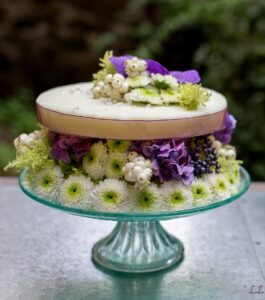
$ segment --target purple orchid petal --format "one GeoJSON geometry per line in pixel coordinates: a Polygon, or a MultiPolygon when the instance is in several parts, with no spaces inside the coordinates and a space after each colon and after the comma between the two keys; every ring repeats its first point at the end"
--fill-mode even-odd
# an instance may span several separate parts
{"type": "Polygon", "coordinates": [[[109,58],[110,61],[113,65],[117,72],[125,76],[126,75],[125,70],[125,62],[128,58],[129,59],[133,57],[130,55],[125,55],[121,56],[113,56],[109,58]]]}
{"type": "Polygon", "coordinates": [[[170,74],[176,78],[179,82],[184,83],[193,83],[193,84],[197,83],[201,81],[200,75],[199,75],[198,71],[194,70],[189,70],[185,71],[171,71],[170,74]]]}
{"type": "Polygon", "coordinates": [[[232,138],[232,136],[233,132],[236,127],[236,119],[231,114],[227,113],[225,119],[225,128],[215,132],[214,135],[215,138],[221,142],[225,144],[229,144],[232,138]]]}
{"type": "Polygon", "coordinates": [[[158,62],[151,59],[146,59],[147,65],[147,71],[149,71],[149,73],[153,73],[156,74],[156,73],[160,74],[165,75],[169,74],[169,71],[163,66],[158,62]]]}

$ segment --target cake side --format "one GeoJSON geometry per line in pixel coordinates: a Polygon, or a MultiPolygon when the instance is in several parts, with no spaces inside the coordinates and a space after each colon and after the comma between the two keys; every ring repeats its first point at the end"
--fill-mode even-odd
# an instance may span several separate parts
{"type": "Polygon", "coordinates": [[[220,129],[224,126],[224,122],[227,105],[226,99],[220,94],[212,90],[207,89],[211,94],[210,99],[204,106],[192,111],[190,111],[178,106],[166,106],[134,105],[124,102],[113,103],[110,99],[104,98],[95,101],[92,96],[93,83],[84,83],[55,88],[43,93],[37,99],[37,114],[39,122],[46,127],[57,132],[82,136],[116,139],[142,140],[147,139],[157,139],[175,137],[183,138],[185,137],[202,135],[211,133],[220,129]]]}

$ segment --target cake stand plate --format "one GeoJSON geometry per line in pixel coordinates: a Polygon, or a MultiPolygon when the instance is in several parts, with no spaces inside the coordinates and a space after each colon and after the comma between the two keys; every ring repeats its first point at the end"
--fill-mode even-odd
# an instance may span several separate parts
{"type": "Polygon", "coordinates": [[[118,222],[112,232],[106,237],[97,242],[92,249],[92,259],[99,265],[112,270],[124,272],[137,273],[149,272],[164,269],[174,264],[180,263],[184,256],[184,248],[181,241],[166,232],[159,222],[160,221],[189,216],[208,211],[229,203],[237,199],[241,196],[248,190],[250,183],[250,177],[245,169],[241,166],[240,171],[240,180],[237,193],[229,198],[207,205],[194,207],[183,210],[163,212],[146,212],[142,213],[132,212],[108,212],[88,210],[64,206],[47,199],[41,198],[28,189],[24,182],[27,171],[25,170],[20,174],[19,183],[22,190],[31,198],[43,204],[65,212],[80,216],[99,219],[116,221],[118,222]]]}

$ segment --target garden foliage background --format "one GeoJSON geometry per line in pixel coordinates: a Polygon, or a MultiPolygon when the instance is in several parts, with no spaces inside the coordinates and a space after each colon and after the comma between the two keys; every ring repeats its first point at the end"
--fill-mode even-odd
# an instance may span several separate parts
{"type": "Polygon", "coordinates": [[[64,0],[48,1],[24,0],[0,0],[0,153],[0,169],[14,157],[12,141],[19,133],[32,131],[36,126],[34,111],[34,100],[41,91],[59,85],[90,80],[92,73],[96,71],[98,58],[108,49],[114,49],[117,55],[128,53],[157,59],[168,68],[182,70],[196,67],[202,75],[204,85],[224,93],[229,100],[230,110],[238,119],[238,126],[234,136],[234,144],[238,147],[239,155],[255,180],[265,180],[265,34],[265,2],[261,0],[170,0],[118,0],[106,1],[102,0],[92,1],[79,0],[71,1],[64,0]]]}

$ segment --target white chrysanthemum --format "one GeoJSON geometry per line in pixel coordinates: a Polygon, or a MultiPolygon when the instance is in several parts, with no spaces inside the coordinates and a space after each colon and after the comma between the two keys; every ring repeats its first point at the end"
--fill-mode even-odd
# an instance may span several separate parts
{"type": "Polygon", "coordinates": [[[144,73],[140,75],[132,78],[128,77],[126,80],[127,84],[128,82],[129,87],[134,88],[144,87],[151,83],[151,78],[150,78],[148,73],[144,73]]]}
{"type": "Polygon", "coordinates": [[[104,179],[106,180],[100,182],[93,190],[91,195],[92,201],[92,205],[95,210],[108,211],[115,211],[122,210],[122,209],[126,203],[127,191],[127,185],[125,181],[123,181],[115,179],[104,179]]]}
{"type": "Polygon", "coordinates": [[[86,156],[84,157],[83,162],[83,168],[84,170],[89,176],[91,178],[94,180],[102,179],[105,173],[105,170],[107,158],[107,149],[105,145],[100,141],[92,145],[86,156]]]}
{"type": "Polygon", "coordinates": [[[157,210],[159,207],[161,199],[160,193],[158,188],[156,184],[152,183],[146,187],[142,190],[138,191],[136,194],[135,201],[136,199],[136,208],[142,210],[157,210]]]}
{"type": "Polygon", "coordinates": [[[125,153],[113,152],[108,155],[108,159],[107,160],[105,174],[107,178],[114,178],[119,179],[123,177],[123,175],[122,170],[125,165],[127,161],[127,154],[125,153]]]}
{"type": "Polygon", "coordinates": [[[36,175],[34,182],[34,188],[37,194],[41,197],[49,199],[55,199],[58,195],[58,188],[60,185],[63,179],[63,174],[60,167],[58,166],[54,166],[56,167],[43,169],[36,175]]]}
{"type": "Polygon", "coordinates": [[[83,175],[71,175],[62,183],[60,187],[59,202],[68,206],[79,207],[86,204],[88,207],[89,205],[89,195],[92,190],[94,186],[91,180],[87,177],[83,175]]]}
{"type": "Polygon", "coordinates": [[[234,174],[229,172],[226,172],[224,175],[229,185],[229,190],[231,194],[232,195],[236,194],[238,190],[238,180],[234,174]]]}
{"type": "Polygon", "coordinates": [[[30,175],[32,174],[29,173],[23,178],[22,183],[25,188],[30,191],[34,188],[32,178],[30,175]]]}
{"type": "Polygon", "coordinates": [[[163,198],[163,203],[162,201],[163,208],[168,209],[174,210],[183,209],[189,208],[193,206],[193,196],[189,187],[179,183],[174,182],[170,181],[172,182],[167,182],[162,185],[161,188],[161,194],[163,198]]]}
{"type": "Polygon", "coordinates": [[[194,204],[199,206],[208,204],[212,202],[212,193],[210,187],[210,186],[208,183],[198,179],[194,181],[191,186],[191,190],[193,197],[194,200],[194,204]]]}
{"type": "Polygon", "coordinates": [[[154,86],[160,90],[175,89],[177,88],[178,84],[176,78],[171,75],[152,74],[151,74],[152,82],[154,86]]]}
{"type": "Polygon", "coordinates": [[[161,97],[163,101],[164,104],[177,104],[179,101],[179,95],[177,90],[174,90],[171,89],[167,90],[161,90],[161,97]]]}
{"type": "Polygon", "coordinates": [[[125,101],[131,103],[131,102],[148,103],[154,105],[159,105],[163,104],[163,101],[161,97],[155,89],[149,88],[135,88],[137,89],[132,89],[130,92],[125,94],[124,97],[125,101]]]}
{"type": "Polygon", "coordinates": [[[229,197],[230,197],[231,193],[229,188],[229,184],[225,177],[226,176],[224,176],[220,174],[211,174],[213,175],[209,176],[208,181],[210,185],[211,189],[213,193],[213,198],[216,199],[225,199],[229,197]]]}

